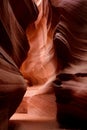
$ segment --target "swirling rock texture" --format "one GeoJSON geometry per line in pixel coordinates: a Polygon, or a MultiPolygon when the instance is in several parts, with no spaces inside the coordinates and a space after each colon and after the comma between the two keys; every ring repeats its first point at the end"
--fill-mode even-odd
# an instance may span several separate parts
{"type": "MultiPolygon", "coordinates": [[[[55,0],[51,0],[52,3],[58,11],[60,15],[58,24],[57,25],[55,30],[54,35],[53,41],[56,54],[58,58],[59,59],[60,59],[62,67],[54,82],[53,82],[55,90],[56,97],[58,105],[58,117],[61,121],[64,117],[66,121],[66,119],[72,117],[73,121],[69,122],[71,121],[69,119],[68,124],[71,123],[74,125],[77,124],[76,118],[77,120],[78,118],[80,122],[81,120],[81,124],[79,122],[79,126],[82,125],[82,122],[87,122],[87,0],[58,0],[60,1],[55,0]]],[[[63,124],[65,122],[64,120],[63,124]]]]}
{"type": "MultiPolygon", "coordinates": [[[[45,87],[45,83],[53,81],[58,71],[57,70],[58,66],[56,60],[56,56],[55,56],[53,44],[52,40],[53,35],[53,31],[51,27],[52,12],[50,6],[51,6],[48,0],[35,0],[36,3],[39,11],[39,14],[37,19],[34,24],[32,24],[28,27],[27,31],[27,35],[30,45],[30,49],[28,55],[28,56],[22,65],[21,70],[21,71],[24,76],[28,81],[29,82],[29,86],[37,86],[44,85],[45,87]]],[[[46,87],[47,89],[47,84],[46,87]]],[[[41,88],[43,88],[42,86],[41,88]]]]}
{"type": "Polygon", "coordinates": [[[25,31],[28,24],[35,21],[37,17],[38,14],[38,10],[35,5],[32,1],[25,1],[27,0],[18,1],[0,0],[0,130],[7,130],[8,125],[8,121],[9,119],[14,113],[21,102],[25,92],[26,92],[26,83],[22,75],[19,70],[20,67],[25,58],[26,58],[28,50],[29,50],[29,46],[26,35],[25,31]],[[29,18],[26,17],[26,13],[27,15],[29,18]],[[35,15],[34,17],[32,16],[35,15]]]}

